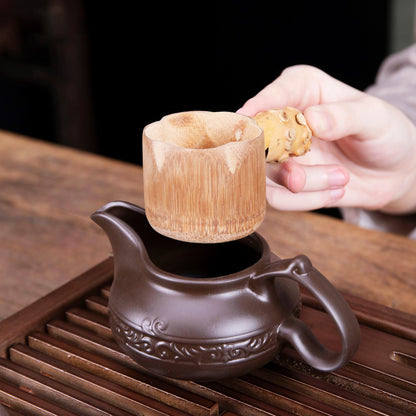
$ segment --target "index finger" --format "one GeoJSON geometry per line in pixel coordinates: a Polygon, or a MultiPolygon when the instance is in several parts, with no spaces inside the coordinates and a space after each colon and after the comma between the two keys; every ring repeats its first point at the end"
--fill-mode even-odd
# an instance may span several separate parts
{"type": "Polygon", "coordinates": [[[246,102],[237,112],[247,116],[253,116],[258,113],[265,110],[283,108],[287,106],[291,106],[303,111],[310,106],[322,104],[321,103],[355,99],[364,93],[339,81],[317,68],[305,65],[299,65],[285,69],[282,74],[253,97],[246,102]]]}

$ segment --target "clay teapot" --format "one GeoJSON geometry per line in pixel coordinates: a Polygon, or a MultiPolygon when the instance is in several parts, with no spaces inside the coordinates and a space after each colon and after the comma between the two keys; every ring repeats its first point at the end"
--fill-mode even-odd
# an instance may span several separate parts
{"type": "Polygon", "coordinates": [[[90,217],[107,232],[113,249],[115,266],[114,281],[110,291],[109,308],[110,323],[115,339],[125,353],[150,372],[167,377],[202,381],[233,377],[262,366],[277,356],[281,346],[288,342],[295,348],[306,363],[319,370],[330,371],[345,365],[359,347],[360,331],[356,318],[343,298],[324,276],[315,269],[308,258],[302,255],[289,259],[280,259],[272,253],[266,241],[256,232],[239,240],[214,244],[201,244],[178,241],[155,232],[146,219],[144,209],[126,202],[110,202],[90,217]],[[331,315],[339,330],[343,348],[338,352],[327,350],[315,337],[307,326],[298,318],[301,305],[299,283],[309,289],[331,315]]]}

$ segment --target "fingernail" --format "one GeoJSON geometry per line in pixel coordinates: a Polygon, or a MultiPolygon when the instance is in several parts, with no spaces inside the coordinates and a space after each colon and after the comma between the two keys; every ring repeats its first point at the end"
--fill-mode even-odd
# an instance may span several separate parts
{"type": "Polygon", "coordinates": [[[349,178],[348,177],[344,171],[340,169],[334,169],[328,173],[328,183],[329,187],[336,187],[343,186],[347,184],[349,178]]]}
{"type": "Polygon", "coordinates": [[[317,106],[315,107],[311,107],[306,110],[305,113],[308,123],[314,134],[314,135],[318,135],[322,132],[326,132],[332,128],[332,120],[328,113],[324,110],[317,106]]]}
{"type": "Polygon", "coordinates": [[[341,198],[342,198],[345,193],[345,188],[341,187],[343,188],[338,188],[330,190],[330,195],[331,201],[335,201],[340,199],[341,198]]]}
{"type": "Polygon", "coordinates": [[[236,111],[236,113],[241,115],[249,117],[253,117],[255,115],[251,113],[252,112],[246,110],[245,107],[242,107],[236,111]]]}

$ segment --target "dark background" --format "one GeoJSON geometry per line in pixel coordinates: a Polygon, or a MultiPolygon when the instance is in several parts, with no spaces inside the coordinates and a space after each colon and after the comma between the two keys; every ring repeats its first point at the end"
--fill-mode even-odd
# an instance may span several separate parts
{"type": "Polygon", "coordinates": [[[141,133],[144,126],[168,113],[189,110],[235,111],[249,98],[278,76],[285,67],[296,64],[313,64],[352,86],[363,89],[372,83],[382,59],[387,55],[389,30],[389,1],[248,1],[156,2],[122,1],[112,2],[65,0],[25,2],[21,0],[0,1],[0,18],[13,28],[5,44],[0,32],[0,128],[83,149],[135,163],[141,163],[141,133]]]}

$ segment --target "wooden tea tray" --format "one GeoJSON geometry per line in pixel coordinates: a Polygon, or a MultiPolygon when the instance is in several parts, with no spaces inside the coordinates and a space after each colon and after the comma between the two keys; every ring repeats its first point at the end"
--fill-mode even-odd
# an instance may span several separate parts
{"type": "MultiPolygon", "coordinates": [[[[11,415],[190,415],[194,416],[213,415],[229,416],[264,415],[340,415],[416,415],[416,317],[349,296],[345,296],[359,318],[362,334],[362,343],[352,362],[336,372],[322,373],[315,371],[300,361],[292,349],[286,347],[279,359],[258,370],[237,379],[206,383],[199,383],[166,379],[149,375],[119,350],[112,337],[107,318],[107,303],[114,262],[110,258],[26,308],[0,323],[0,402],[11,415]]],[[[338,340],[336,331],[330,319],[308,295],[304,293],[302,317],[329,347],[336,347],[338,340]]]]}

